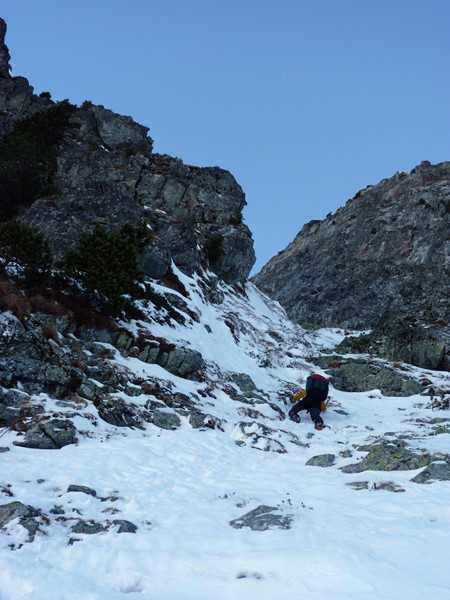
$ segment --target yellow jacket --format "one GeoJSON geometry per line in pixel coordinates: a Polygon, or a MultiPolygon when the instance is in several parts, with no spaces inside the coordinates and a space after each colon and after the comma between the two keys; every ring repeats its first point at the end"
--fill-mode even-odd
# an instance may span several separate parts
{"type": "MultiPolygon", "coordinates": [[[[301,388],[296,391],[293,394],[291,399],[292,403],[295,403],[302,399],[306,397],[307,394],[305,389],[301,388]]],[[[325,412],[327,409],[328,401],[322,401],[321,404],[321,409],[320,407],[321,412],[325,412]]]]}

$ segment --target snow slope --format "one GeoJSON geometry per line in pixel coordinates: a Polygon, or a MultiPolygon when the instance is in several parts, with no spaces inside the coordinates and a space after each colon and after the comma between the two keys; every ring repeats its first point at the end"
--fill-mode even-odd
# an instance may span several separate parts
{"type": "MultiPolygon", "coordinates": [[[[158,323],[148,308],[148,321],[126,325],[131,328],[147,328],[155,335],[199,349],[208,363],[206,382],[184,380],[160,368],[114,351],[116,366],[165,382],[173,390],[196,398],[224,429],[193,429],[185,418],[178,430],[170,431],[150,425],[144,430],[117,428],[103,422],[93,425],[94,407],[88,406],[73,421],[86,435],[79,442],[56,451],[35,450],[13,446],[14,435],[11,431],[0,437],[0,445],[11,449],[0,455],[0,505],[16,499],[38,508],[51,519],[32,543],[25,543],[26,531],[14,521],[0,537],[0,600],[117,600],[127,597],[151,600],[303,599],[308,600],[392,600],[397,598],[445,600],[450,597],[450,573],[442,561],[450,552],[450,481],[438,481],[423,486],[410,480],[422,470],[346,474],[339,469],[366,455],[354,447],[381,438],[393,439],[408,434],[410,447],[445,453],[450,446],[450,434],[444,430],[437,434],[425,396],[386,398],[380,392],[348,393],[332,390],[332,404],[325,417],[329,427],[318,434],[307,417],[299,424],[280,419],[279,409],[286,410],[286,391],[302,382],[314,368],[306,358],[338,343],[345,334],[337,329],[308,333],[288,321],[282,309],[249,284],[243,296],[223,285],[224,302],[218,305],[207,303],[198,281],[177,273],[190,293],[189,308],[199,316],[185,325],[158,323]],[[232,528],[229,523],[260,505],[279,507],[279,513],[292,518],[291,528],[259,531],[232,528]],[[138,527],[137,533],[118,533],[116,526],[95,535],[70,534],[70,522],[52,516],[55,505],[69,518],[129,520],[138,527]],[[264,398],[253,403],[236,400],[230,392],[232,372],[249,374],[264,398]],[[328,468],[305,465],[312,456],[334,453],[336,462],[328,468]],[[70,484],[89,486],[97,491],[97,497],[67,490],[70,484]],[[399,493],[377,489],[377,483],[391,481],[405,490],[399,493]],[[345,484],[366,480],[368,489],[356,490],[345,484]],[[274,430],[267,434],[251,436],[251,431],[261,434],[261,425],[274,430]],[[258,417],[248,417],[248,410],[258,411],[258,417]],[[238,423],[251,423],[242,429],[238,423]]],[[[448,374],[426,372],[434,382],[444,381],[448,374]]],[[[450,411],[439,411],[438,417],[450,419],[450,411]]],[[[132,400],[138,404],[146,399],[136,396],[132,400]]],[[[415,368],[417,378],[425,373],[415,368]]],[[[47,397],[48,408],[55,401],[47,397]]]]}

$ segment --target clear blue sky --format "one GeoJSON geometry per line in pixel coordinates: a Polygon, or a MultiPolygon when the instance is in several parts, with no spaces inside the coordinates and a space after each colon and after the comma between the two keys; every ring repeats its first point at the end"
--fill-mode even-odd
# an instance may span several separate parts
{"type": "Polygon", "coordinates": [[[156,151],[181,157],[185,162],[200,165],[219,165],[232,171],[246,192],[248,202],[245,217],[254,234],[259,267],[274,254],[287,245],[306,221],[324,216],[341,205],[359,189],[401,170],[408,170],[424,159],[436,162],[450,159],[450,2],[446,0],[296,0],[174,0],[170,2],[147,0],[38,0],[3,0],[0,15],[6,19],[14,74],[26,74],[38,92],[51,90],[55,99],[68,98],[76,104],[88,99],[129,115],[150,128],[156,151]]]}

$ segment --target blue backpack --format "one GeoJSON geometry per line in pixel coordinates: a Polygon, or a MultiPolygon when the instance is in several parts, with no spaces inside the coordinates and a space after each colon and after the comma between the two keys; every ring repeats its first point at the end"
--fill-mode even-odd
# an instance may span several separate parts
{"type": "Polygon", "coordinates": [[[327,399],[329,391],[329,384],[328,380],[324,377],[318,374],[309,375],[306,381],[306,388],[307,396],[314,400],[318,401],[323,402],[327,399]]]}

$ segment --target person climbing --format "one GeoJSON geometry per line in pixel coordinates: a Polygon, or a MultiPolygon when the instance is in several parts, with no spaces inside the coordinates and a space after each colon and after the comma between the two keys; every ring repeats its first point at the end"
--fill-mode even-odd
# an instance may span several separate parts
{"type": "Polygon", "coordinates": [[[318,374],[311,374],[306,381],[306,389],[301,389],[294,393],[293,397],[294,405],[288,412],[290,419],[298,423],[300,422],[300,417],[298,413],[303,410],[308,411],[316,429],[321,431],[324,427],[324,422],[319,413],[326,411],[327,405],[327,400],[329,388],[329,380],[318,374]]]}

